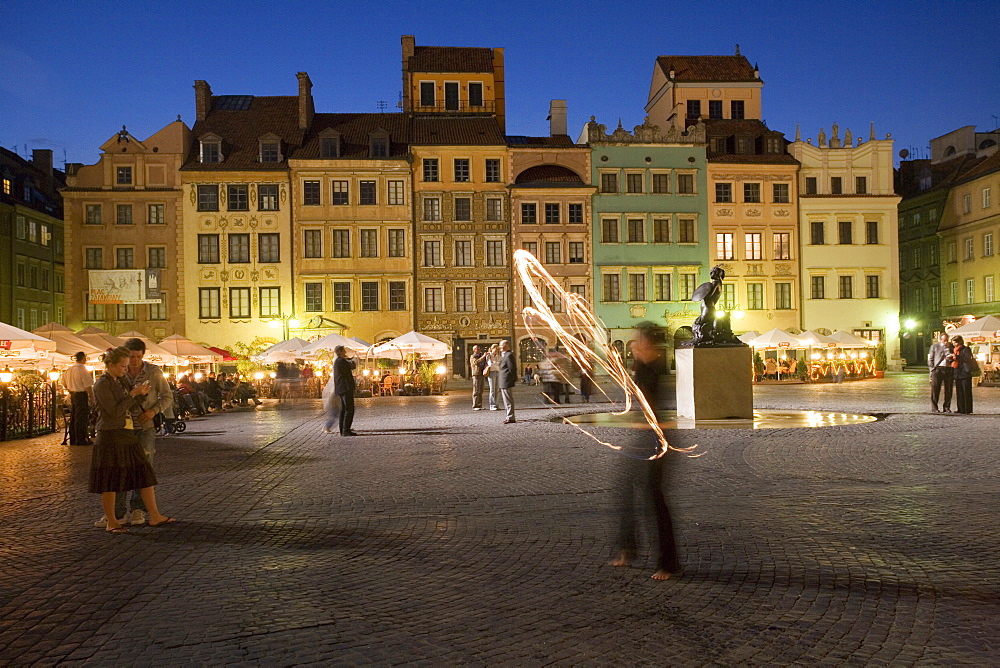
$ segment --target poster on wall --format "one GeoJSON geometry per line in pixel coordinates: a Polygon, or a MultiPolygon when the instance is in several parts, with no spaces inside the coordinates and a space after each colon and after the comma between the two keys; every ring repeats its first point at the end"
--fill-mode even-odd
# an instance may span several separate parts
{"type": "Polygon", "coordinates": [[[159,269],[121,269],[117,270],[89,270],[89,304],[157,304],[161,302],[159,269]]]}

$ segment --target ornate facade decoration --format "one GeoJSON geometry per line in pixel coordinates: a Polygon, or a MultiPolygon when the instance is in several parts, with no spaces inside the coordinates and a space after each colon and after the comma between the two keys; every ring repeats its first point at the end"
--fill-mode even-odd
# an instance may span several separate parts
{"type": "Polygon", "coordinates": [[[597,122],[593,115],[588,125],[588,141],[592,144],[597,143],[620,144],[651,144],[655,143],[678,144],[693,144],[706,143],[706,126],[701,120],[684,133],[671,125],[664,133],[658,125],[651,124],[647,115],[642,124],[634,127],[632,134],[623,129],[620,121],[614,132],[608,135],[606,126],[597,122]]]}
{"type": "Polygon", "coordinates": [[[775,264],[775,275],[780,276],[792,276],[791,265],[785,264],[775,264]]]}

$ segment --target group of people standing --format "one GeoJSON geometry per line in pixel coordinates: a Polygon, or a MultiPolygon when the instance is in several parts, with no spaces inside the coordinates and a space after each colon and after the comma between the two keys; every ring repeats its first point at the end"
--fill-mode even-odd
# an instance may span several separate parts
{"type": "Polygon", "coordinates": [[[932,345],[928,354],[928,364],[930,376],[932,412],[952,413],[951,404],[953,389],[956,399],[956,413],[969,414],[973,413],[972,378],[978,371],[978,364],[970,348],[966,345],[962,336],[957,335],[949,339],[948,333],[940,333],[937,342],[932,345]],[[939,409],[939,400],[942,387],[944,391],[943,404],[939,409]]]}
{"type": "Polygon", "coordinates": [[[473,384],[472,395],[474,411],[483,410],[483,394],[487,383],[489,388],[489,410],[500,410],[502,404],[506,411],[506,418],[504,424],[516,423],[515,408],[511,390],[516,385],[518,377],[517,366],[509,341],[503,340],[484,351],[479,345],[474,345],[469,360],[469,371],[473,384]]]}

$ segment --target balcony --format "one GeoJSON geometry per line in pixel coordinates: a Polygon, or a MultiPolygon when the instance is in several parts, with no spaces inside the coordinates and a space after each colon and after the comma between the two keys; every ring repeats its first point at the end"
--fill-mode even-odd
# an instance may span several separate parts
{"type": "Polygon", "coordinates": [[[422,104],[418,101],[414,108],[414,113],[491,113],[495,111],[495,102],[492,100],[483,100],[478,104],[470,104],[469,100],[465,99],[452,99],[448,100],[440,100],[428,105],[422,104]]]}

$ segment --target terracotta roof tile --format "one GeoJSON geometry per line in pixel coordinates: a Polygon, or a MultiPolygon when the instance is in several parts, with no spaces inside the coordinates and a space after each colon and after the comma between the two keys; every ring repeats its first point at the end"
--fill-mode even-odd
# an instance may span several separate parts
{"type": "Polygon", "coordinates": [[[414,145],[493,145],[502,146],[506,144],[506,139],[496,118],[492,117],[445,117],[423,116],[412,119],[410,142],[414,145]]]}
{"type": "Polygon", "coordinates": [[[408,121],[405,115],[400,113],[316,113],[301,147],[295,151],[291,157],[295,159],[320,159],[322,146],[321,133],[330,128],[340,133],[340,158],[369,158],[369,133],[382,130],[389,133],[390,147],[389,158],[404,158],[408,153],[408,138],[409,132],[408,121]]]}
{"type": "Polygon", "coordinates": [[[408,64],[408,71],[413,72],[493,72],[493,53],[491,48],[481,47],[450,47],[416,46],[408,64]]]}
{"type": "Polygon", "coordinates": [[[787,154],[770,154],[716,154],[708,156],[708,163],[741,164],[783,164],[794,165],[799,163],[795,158],[787,154]]]}
{"type": "Polygon", "coordinates": [[[298,96],[212,96],[212,109],[204,120],[197,121],[192,129],[195,140],[207,134],[214,134],[222,138],[223,161],[219,163],[200,163],[197,143],[182,170],[211,171],[244,169],[273,171],[287,168],[287,158],[301,144],[303,132],[298,128],[298,96]],[[275,163],[260,163],[258,138],[269,133],[277,135],[282,139],[282,154],[285,160],[275,163]],[[217,105],[226,106],[236,97],[247,98],[238,110],[218,109],[217,105]]]}
{"type": "Polygon", "coordinates": [[[657,63],[668,77],[671,70],[675,73],[675,81],[688,82],[735,82],[760,81],[754,74],[754,68],[743,55],[724,56],[713,55],[707,56],[686,56],[670,55],[657,57],[657,63]]]}
{"type": "Polygon", "coordinates": [[[564,166],[549,164],[544,164],[527,168],[517,175],[515,182],[518,186],[547,184],[570,185],[583,185],[583,179],[574,171],[564,166]]]}

